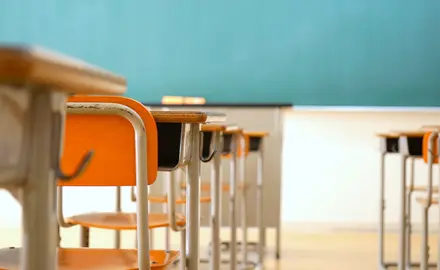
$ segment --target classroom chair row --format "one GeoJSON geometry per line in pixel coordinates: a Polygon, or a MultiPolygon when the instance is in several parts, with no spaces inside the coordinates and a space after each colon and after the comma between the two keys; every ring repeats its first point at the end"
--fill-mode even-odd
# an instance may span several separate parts
{"type": "MultiPolygon", "coordinates": [[[[131,99],[115,96],[125,93],[126,83],[124,79],[86,64],[38,49],[25,47],[0,47],[0,77],[1,125],[10,127],[0,133],[0,146],[5,150],[0,157],[0,185],[8,190],[21,203],[23,212],[23,247],[0,250],[0,269],[144,269],[163,269],[171,265],[179,256],[179,251],[163,250],[150,250],[149,230],[160,227],[169,227],[175,231],[181,231],[182,245],[180,256],[181,269],[199,269],[200,185],[200,162],[214,161],[211,188],[212,214],[211,218],[212,236],[212,257],[210,261],[211,269],[220,269],[219,200],[222,188],[220,182],[220,164],[222,155],[229,155],[231,160],[230,191],[231,197],[230,204],[231,212],[235,213],[235,196],[237,189],[237,158],[244,159],[249,150],[259,152],[259,163],[262,163],[261,143],[266,133],[244,133],[242,129],[221,124],[227,117],[223,114],[202,112],[172,111],[150,111],[140,103],[131,99]],[[62,190],[63,186],[135,186],[137,213],[100,213],[78,215],[65,220],[62,209],[62,190]],[[167,196],[168,214],[148,213],[149,199],[148,188],[156,179],[158,171],[172,171],[186,166],[186,217],[177,216],[175,205],[178,201],[173,190],[174,183],[171,177],[167,196]],[[137,249],[97,249],[88,247],[88,228],[100,228],[117,230],[137,230],[137,249]],[[61,248],[57,227],[70,227],[78,224],[82,229],[81,248],[61,248]],[[66,100],[72,93],[77,95],[66,100]]],[[[231,237],[231,270],[236,268],[235,239],[231,237]]],[[[263,247],[260,240],[259,255],[259,266],[263,260],[263,247]]],[[[257,187],[262,188],[262,174],[260,170],[257,187]]],[[[235,235],[236,221],[232,219],[231,232],[235,235]]],[[[257,203],[262,210],[261,189],[257,203]]],[[[261,213],[258,224],[262,226],[261,213]]],[[[242,225],[246,228],[245,220],[242,225]]]]}
{"type": "Polygon", "coordinates": [[[425,270],[433,267],[439,269],[440,263],[429,263],[429,251],[428,238],[429,234],[428,221],[429,210],[432,205],[438,205],[438,199],[437,195],[440,182],[435,186],[433,184],[433,164],[438,164],[439,143],[438,142],[439,138],[440,126],[424,126],[420,130],[410,131],[396,131],[378,134],[381,142],[381,161],[379,214],[379,269],[396,268],[400,270],[418,268],[425,270]],[[384,257],[385,251],[385,242],[384,238],[385,226],[385,210],[386,206],[385,189],[385,157],[391,154],[399,154],[401,157],[401,165],[400,192],[399,196],[400,202],[399,235],[399,240],[398,259],[394,262],[386,262],[384,257]],[[414,262],[411,258],[411,247],[412,229],[411,216],[412,202],[414,193],[422,194],[415,199],[422,207],[422,235],[421,258],[420,262],[414,262]],[[427,164],[428,170],[428,177],[426,185],[415,185],[415,161],[419,159],[422,160],[427,164]],[[407,170],[409,160],[409,170],[407,170]]]}

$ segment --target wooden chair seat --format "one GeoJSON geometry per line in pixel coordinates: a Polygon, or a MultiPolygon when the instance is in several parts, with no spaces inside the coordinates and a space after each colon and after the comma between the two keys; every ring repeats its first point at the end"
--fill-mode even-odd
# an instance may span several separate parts
{"type": "MultiPolygon", "coordinates": [[[[67,222],[89,228],[111,229],[114,230],[137,230],[136,213],[124,213],[108,212],[106,213],[91,213],[76,215],[71,217],[67,219],[67,222]]],[[[149,213],[149,227],[150,229],[162,227],[168,227],[170,224],[168,219],[168,215],[163,213],[149,213]]],[[[178,220],[177,222],[179,226],[184,226],[186,223],[185,217],[182,215],[177,215],[178,220]]]]}
{"type": "MultiPolygon", "coordinates": [[[[137,250],[133,249],[106,249],[84,248],[60,248],[58,251],[58,270],[72,270],[76,269],[87,270],[100,270],[104,269],[109,270],[134,270],[138,269],[137,264],[137,250]]],[[[179,251],[171,251],[151,250],[150,253],[151,269],[159,270],[166,269],[179,257],[179,251]]],[[[0,250],[0,270],[19,270],[19,260],[21,248],[7,248],[0,250]]]]}
{"type": "MultiPolygon", "coordinates": [[[[424,205],[426,205],[428,201],[426,197],[420,197],[416,198],[416,201],[421,204],[424,205]]],[[[431,204],[437,204],[439,203],[439,199],[434,197],[433,197],[431,201],[431,204]]]]}
{"type": "MultiPolygon", "coordinates": [[[[427,186],[413,186],[411,190],[411,188],[409,185],[407,188],[408,191],[422,192],[426,192],[428,188],[427,186]]],[[[438,186],[433,186],[432,188],[432,192],[437,193],[439,191],[438,186]]]]}
{"type": "MultiPolygon", "coordinates": [[[[150,194],[148,198],[151,203],[167,203],[168,201],[167,196],[152,196],[150,194]]],[[[186,197],[182,197],[177,199],[176,200],[176,204],[183,205],[181,204],[186,204],[186,197]]],[[[211,201],[211,197],[201,197],[200,199],[200,203],[210,203],[211,201]]]]}
{"type": "MultiPolygon", "coordinates": [[[[201,191],[209,192],[211,189],[211,184],[209,183],[202,183],[201,186],[201,191]]],[[[223,186],[221,187],[223,192],[229,192],[230,190],[230,184],[225,184],[227,183],[221,185],[223,186]]],[[[240,184],[237,186],[239,190],[242,189],[247,188],[247,185],[245,184],[240,184]]],[[[186,183],[183,183],[181,186],[182,189],[186,189],[186,183]]]]}

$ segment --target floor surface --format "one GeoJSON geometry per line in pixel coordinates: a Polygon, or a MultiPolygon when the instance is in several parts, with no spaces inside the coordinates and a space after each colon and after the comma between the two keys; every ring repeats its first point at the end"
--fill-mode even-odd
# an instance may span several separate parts
{"type": "MultiPolygon", "coordinates": [[[[358,232],[331,232],[301,233],[286,229],[282,232],[282,247],[281,260],[275,260],[274,251],[274,236],[268,232],[268,244],[265,269],[284,270],[337,270],[367,270],[378,269],[378,251],[377,237],[376,233],[358,232]]],[[[113,231],[91,230],[91,247],[113,247],[113,231]]],[[[10,229],[0,229],[0,247],[20,246],[20,231],[16,228],[10,229]]],[[[79,246],[79,230],[75,228],[62,230],[63,241],[61,245],[72,247],[79,246]]],[[[386,254],[387,260],[395,260],[397,256],[398,239],[396,234],[387,234],[386,241],[386,254]]],[[[125,232],[123,236],[123,247],[132,248],[134,244],[134,232],[125,232]]],[[[413,258],[417,260],[420,250],[420,239],[419,235],[414,235],[412,244],[413,258]]],[[[164,248],[164,230],[158,229],[155,235],[155,248],[164,248]]],[[[204,247],[203,257],[206,257],[206,247],[209,241],[209,230],[202,230],[201,235],[201,242],[204,247]]],[[[431,248],[431,260],[435,262],[437,245],[435,236],[430,238],[431,248]]],[[[179,249],[179,235],[172,233],[172,248],[179,249]]],[[[221,234],[227,239],[228,235],[226,230],[221,234]]],[[[250,231],[250,238],[253,239],[254,233],[250,231]]],[[[230,269],[226,264],[222,269],[230,269]]]]}

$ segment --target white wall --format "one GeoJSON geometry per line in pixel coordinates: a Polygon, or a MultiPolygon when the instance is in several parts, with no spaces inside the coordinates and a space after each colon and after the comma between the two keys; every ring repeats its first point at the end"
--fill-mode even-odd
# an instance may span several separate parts
{"type": "MultiPolygon", "coordinates": [[[[286,114],[285,121],[283,178],[282,189],[282,220],[286,223],[311,223],[340,224],[345,227],[364,227],[375,228],[378,217],[379,165],[378,140],[374,133],[391,130],[405,130],[419,128],[422,124],[440,124],[440,112],[350,112],[304,111],[295,110],[286,114]]],[[[65,209],[66,215],[94,210],[114,210],[114,188],[69,188],[65,195],[65,209]]],[[[390,155],[387,164],[387,206],[388,216],[387,223],[393,225],[397,223],[399,204],[398,200],[399,184],[399,157],[390,155]]],[[[9,226],[18,226],[20,222],[20,206],[5,192],[0,190],[0,227],[9,226]]],[[[416,182],[422,184],[426,181],[426,167],[419,161],[416,166],[416,182]]],[[[124,209],[135,210],[134,205],[129,200],[127,188],[124,192],[124,209]]],[[[413,222],[418,222],[421,215],[419,205],[413,204],[413,222]]],[[[432,222],[438,220],[437,212],[432,212],[432,222]]]]}
{"type": "MultiPolygon", "coordinates": [[[[283,177],[283,203],[282,218],[284,222],[293,223],[316,223],[337,224],[344,227],[364,227],[375,228],[378,220],[380,159],[378,151],[380,143],[374,133],[392,130],[407,130],[416,129],[427,124],[440,124],[440,112],[365,112],[295,111],[286,114],[283,177]]],[[[387,224],[395,225],[399,219],[400,161],[399,156],[388,156],[387,161],[386,186],[387,224]]],[[[416,183],[422,184],[426,183],[427,172],[426,167],[420,160],[416,162],[416,183]]],[[[421,215],[421,206],[413,202],[413,222],[419,222],[421,215]]],[[[438,220],[437,211],[432,211],[432,222],[438,220]]]]}

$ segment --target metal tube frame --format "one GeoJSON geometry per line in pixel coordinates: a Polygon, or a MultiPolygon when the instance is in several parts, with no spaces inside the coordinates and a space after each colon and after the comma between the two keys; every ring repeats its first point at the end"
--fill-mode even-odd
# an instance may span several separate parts
{"type": "Polygon", "coordinates": [[[212,200],[211,205],[211,220],[210,218],[212,232],[211,233],[211,241],[212,245],[210,261],[210,270],[220,270],[221,258],[221,242],[220,237],[221,215],[221,198],[222,194],[220,173],[221,169],[221,151],[218,149],[222,149],[223,141],[222,135],[220,131],[215,131],[217,132],[213,132],[214,148],[218,150],[214,153],[213,162],[211,165],[211,196],[212,200]]]}
{"type": "Polygon", "coordinates": [[[264,208],[263,195],[264,191],[263,187],[264,179],[263,181],[264,165],[264,159],[263,140],[262,138],[260,145],[257,158],[257,209],[258,207],[257,214],[257,223],[259,235],[259,242],[257,247],[258,259],[258,266],[262,268],[264,266],[265,242],[265,238],[264,215],[264,208]]]}
{"type": "MultiPolygon", "coordinates": [[[[437,238],[437,264],[437,270],[440,270],[440,248],[439,250],[440,244],[440,238],[437,238]]],[[[437,137],[437,157],[439,157],[440,151],[440,138],[439,133],[436,133],[437,137]]],[[[431,182],[431,191],[430,196],[429,196],[432,201],[432,180],[431,182]]],[[[437,184],[439,188],[440,186],[440,175],[437,184]]],[[[440,228],[440,221],[438,224],[438,228],[440,228]]],[[[440,211],[440,207],[438,207],[439,210],[437,211],[440,211]]],[[[432,155],[433,155],[432,151],[431,154],[432,155]]],[[[440,170],[440,166],[438,166],[439,168],[440,170]]],[[[427,221],[426,223],[428,223],[427,221]]]]}
{"type": "Polygon", "coordinates": [[[200,161],[199,157],[200,155],[200,140],[201,142],[200,124],[190,124],[189,136],[190,144],[190,157],[191,157],[187,166],[187,180],[186,193],[187,197],[186,210],[187,221],[186,238],[187,239],[186,244],[186,265],[189,270],[199,270],[200,258],[200,252],[199,247],[200,241],[199,237],[200,219],[200,161]]]}
{"type": "Polygon", "coordinates": [[[236,183],[237,173],[237,135],[233,133],[231,141],[231,148],[232,156],[230,160],[230,196],[229,201],[230,201],[229,205],[230,213],[230,227],[231,231],[230,236],[230,270],[236,270],[237,266],[237,242],[236,229],[237,225],[236,214],[236,193],[237,187],[236,183]]]}
{"type": "Polygon", "coordinates": [[[407,194],[406,215],[406,265],[407,269],[411,269],[411,248],[412,228],[411,216],[412,206],[412,197],[414,185],[415,175],[415,157],[410,157],[410,168],[409,182],[407,194]]]}
{"type": "MultiPolygon", "coordinates": [[[[116,213],[120,213],[122,212],[121,201],[121,187],[116,187],[116,194],[115,209],[116,213]]],[[[115,249],[120,249],[121,247],[121,231],[119,230],[115,230],[114,233],[114,243],[115,249]]]]}
{"type": "Polygon", "coordinates": [[[386,269],[386,267],[384,259],[384,250],[385,246],[384,237],[384,222],[386,205],[385,204],[385,170],[386,166],[385,165],[386,149],[383,149],[382,153],[381,154],[381,161],[380,166],[381,170],[380,179],[380,196],[379,200],[380,200],[379,208],[380,212],[379,221],[379,269],[386,269]]]}
{"type": "MultiPolygon", "coordinates": [[[[174,178],[173,171],[169,172],[164,173],[167,175],[168,181],[165,181],[164,186],[163,185],[164,190],[163,190],[166,195],[168,191],[168,203],[162,205],[162,210],[164,213],[168,213],[169,217],[173,216],[174,220],[172,222],[170,218],[171,226],[177,226],[175,218],[175,210],[172,211],[174,212],[170,212],[169,205],[173,206],[174,209],[175,207],[175,197],[174,195],[171,199],[170,189],[173,190],[173,195],[174,193],[174,178]]],[[[170,250],[170,240],[171,242],[170,228],[166,226],[165,231],[165,248],[166,250],[170,250]]],[[[175,231],[181,231],[176,229],[175,231]]]]}
{"type": "Polygon", "coordinates": [[[241,214],[242,236],[242,259],[241,264],[244,269],[248,261],[248,243],[247,232],[248,228],[247,221],[247,201],[246,168],[246,139],[244,134],[240,134],[240,145],[242,154],[239,160],[239,180],[242,184],[241,195],[241,214]]]}
{"type": "Polygon", "coordinates": [[[170,224],[170,225],[167,229],[168,236],[166,240],[166,250],[168,251],[170,248],[170,237],[169,232],[170,234],[170,229],[176,232],[181,232],[181,248],[180,269],[185,270],[186,266],[186,252],[185,248],[186,242],[186,226],[178,226],[177,221],[176,213],[177,215],[176,204],[176,192],[175,188],[176,184],[175,178],[174,171],[169,171],[171,172],[167,172],[168,180],[167,187],[167,203],[165,204],[166,210],[170,224]]]}
{"type": "MultiPolygon", "coordinates": [[[[440,151],[440,138],[439,133],[436,133],[437,137],[437,157],[439,157],[440,151]]],[[[440,249],[437,249],[437,270],[440,270],[440,249]]],[[[440,238],[437,238],[437,248],[439,248],[440,246],[440,238]]],[[[432,201],[432,180],[431,182],[431,189],[430,196],[429,196],[432,201]]],[[[438,186],[439,188],[440,186],[440,177],[437,184],[438,186]]],[[[438,228],[440,228],[440,221],[438,224],[438,228]]],[[[440,209],[440,207],[437,208],[439,209],[438,212],[440,209]]],[[[433,155],[432,151],[431,154],[432,155],[433,155]]],[[[439,168],[440,170],[440,166],[438,166],[439,168]]],[[[428,224],[427,220],[426,223],[428,224]]],[[[432,160],[433,162],[435,161],[433,160],[432,160]]]]}
{"type": "Polygon", "coordinates": [[[80,226],[80,247],[87,248],[90,246],[90,228],[82,226],[80,226]]]}
{"type": "MultiPolygon", "coordinates": [[[[64,113],[65,95],[36,89],[30,95],[29,104],[27,128],[29,127],[30,134],[28,138],[30,143],[29,160],[29,172],[25,181],[19,188],[22,192],[20,200],[22,207],[22,254],[20,260],[20,270],[37,270],[42,269],[53,270],[57,269],[57,246],[58,240],[54,232],[57,228],[55,218],[56,182],[55,171],[61,152],[65,117],[64,113]]],[[[16,190],[9,188],[10,194],[16,194],[16,190]]]]}
{"type": "Polygon", "coordinates": [[[423,205],[422,218],[422,238],[421,245],[422,243],[421,250],[421,265],[420,270],[427,270],[429,267],[428,262],[429,264],[429,245],[428,241],[429,233],[428,212],[432,202],[432,195],[433,173],[433,166],[434,162],[433,149],[434,140],[438,134],[437,132],[432,132],[428,139],[428,182],[427,195],[426,193],[427,198],[427,202],[423,205]]]}
{"type": "MultiPolygon", "coordinates": [[[[154,249],[154,229],[150,229],[149,232],[150,237],[149,238],[149,242],[150,250],[153,249],[154,249]]],[[[135,187],[131,187],[130,190],[130,197],[132,202],[136,202],[136,194],[135,187]]],[[[138,245],[137,240],[137,235],[135,235],[135,247],[136,249],[138,245]]],[[[148,211],[150,214],[151,210],[151,204],[149,204],[148,207],[148,211]]],[[[118,197],[118,194],[117,195],[118,197]]]]}
{"type": "Polygon", "coordinates": [[[399,146],[401,158],[401,165],[400,198],[400,203],[401,211],[399,221],[400,226],[399,235],[399,239],[398,264],[398,270],[404,270],[406,267],[406,249],[407,245],[406,240],[406,168],[408,156],[407,152],[402,151],[402,146],[404,141],[406,141],[406,137],[401,136],[399,139],[399,146]]]}
{"type": "Polygon", "coordinates": [[[138,266],[139,270],[150,270],[149,242],[148,217],[148,185],[145,180],[148,176],[147,149],[147,133],[143,122],[139,115],[135,111],[128,107],[120,104],[102,103],[91,103],[67,103],[67,109],[69,113],[82,114],[105,114],[118,115],[125,118],[130,121],[135,131],[136,171],[137,210],[137,228],[138,250],[138,266]]]}

